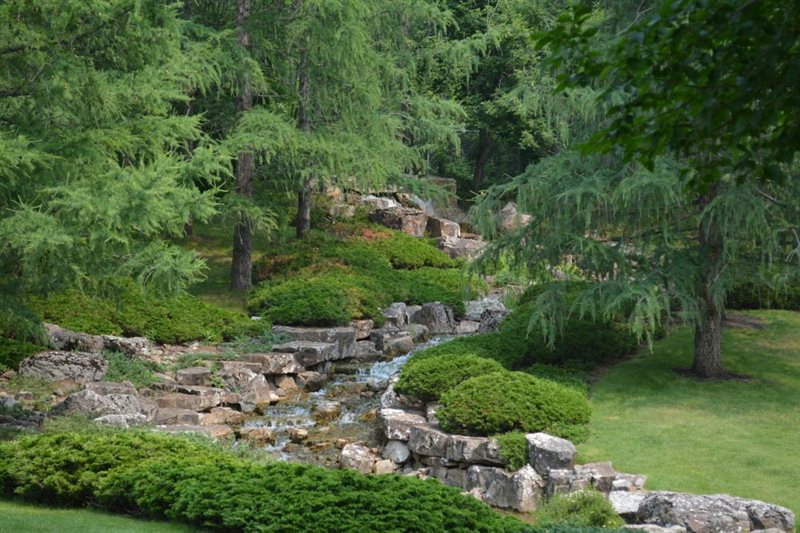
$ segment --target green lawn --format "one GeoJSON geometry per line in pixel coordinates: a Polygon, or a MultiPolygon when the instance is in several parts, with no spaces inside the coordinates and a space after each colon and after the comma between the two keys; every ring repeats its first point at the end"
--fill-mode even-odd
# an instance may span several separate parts
{"type": "Polygon", "coordinates": [[[578,447],[581,462],[611,460],[620,471],[648,474],[647,487],[652,490],[671,490],[701,493],[726,493],[781,504],[800,514],[800,322],[800,313],[781,311],[758,311],[751,314],[765,320],[766,328],[762,330],[726,329],[723,341],[723,357],[728,370],[753,376],[752,381],[702,382],[677,375],[672,369],[678,367],[689,368],[692,356],[692,337],[689,328],[682,328],[655,344],[654,353],[641,356],[612,368],[595,386],[592,393],[593,420],[591,440],[578,447]]]}
{"type": "Polygon", "coordinates": [[[138,519],[82,509],[55,509],[8,501],[0,500],[0,533],[59,533],[70,532],[93,533],[186,533],[197,530],[190,527],[162,522],[147,521],[138,519]]]}

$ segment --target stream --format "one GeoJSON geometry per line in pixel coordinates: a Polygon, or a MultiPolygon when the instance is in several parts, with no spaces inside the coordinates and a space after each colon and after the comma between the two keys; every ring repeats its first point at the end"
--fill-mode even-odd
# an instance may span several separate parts
{"type": "Polygon", "coordinates": [[[274,443],[266,446],[266,450],[277,459],[315,464],[321,466],[334,467],[338,463],[340,448],[346,443],[360,443],[370,447],[382,446],[385,440],[377,415],[380,407],[380,398],[392,377],[396,376],[411,356],[420,351],[451,339],[453,336],[437,336],[424,343],[419,344],[409,353],[387,361],[357,363],[346,361],[334,363],[328,383],[319,391],[302,395],[269,407],[263,416],[250,419],[243,424],[245,428],[269,428],[274,434],[274,443]]]}

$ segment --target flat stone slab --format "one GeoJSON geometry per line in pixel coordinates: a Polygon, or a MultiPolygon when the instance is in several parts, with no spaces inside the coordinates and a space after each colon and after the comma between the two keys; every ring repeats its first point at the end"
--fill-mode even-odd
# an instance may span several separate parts
{"type": "MultiPolygon", "coordinates": [[[[286,326],[273,326],[272,332],[285,335],[294,341],[307,341],[314,342],[331,343],[336,345],[335,354],[332,359],[346,359],[352,357],[354,353],[356,340],[356,330],[351,327],[317,328],[306,328],[286,326]]],[[[276,349],[274,346],[272,351],[282,351],[276,349]]]]}
{"type": "Polygon", "coordinates": [[[51,381],[71,380],[80,383],[84,383],[102,380],[108,370],[108,360],[98,354],[86,352],[47,351],[32,355],[21,362],[18,371],[19,375],[33,377],[51,381]]]}
{"type": "Polygon", "coordinates": [[[294,358],[299,365],[303,367],[310,367],[329,361],[336,359],[336,344],[316,341],[293,341],[273,346],[274,352],[293,354],[294,358]]]}
{"type": "Polygon", "coordinates": [[[380,409],[379,415],[384,427],[385,433],[388,439],[406,442],[409,440],[409,434],[412,427],[426,425],[427,421],[424,416],[410,413],[404,410],[387,408],[380,409]]]}

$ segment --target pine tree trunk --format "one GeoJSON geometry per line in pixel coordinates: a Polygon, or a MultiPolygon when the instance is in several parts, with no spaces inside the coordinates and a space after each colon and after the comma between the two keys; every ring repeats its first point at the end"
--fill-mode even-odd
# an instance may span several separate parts
{"type": "MultiPolygon", "coordinates": [[[[233,246],[231,272],[231,288],[235,290],[246,290],[252,288],[252,244],[253,238],[251,226],[247,220],[241,220],[235,224],[233,240],[233,246]]],[[[252,152],[239,152],[236,167],[236,193],[246,197],[252,197],[253,189],[254,158],[252,152]]],[[[250,37],[245,26],[251,10],[251,0],[237,0],[237,17],[238,37],[240,46],[246,49],[250,46],[250,37]]],[[[243,112],[252,108],[252,89],[248,75],[246,74],[242,78],[238,105],[239,111],[243,112]]]]}
{"type": "MultiPolygon", "coordinates": [[[[726,376],[723,366],[721,355],[721,341],[723,308],[721,303],[714,300],[713,287],[722,270],[722,239],[718,226],[712,221],[706,220],[701,223],[698,233],[698,241],[701,260],[703,264],[698,282],[698,306],[700,315],[695,326],[695,339],[694,360],[692,372],[700,378],[717,378],[726,376]]],[[[711,202],[718,193],[718,185],[713,185],[704,201],[705,206],[711,202]]]]}
{"type": "Polygon", "coordinates": [[[489,131],[485,128],[479,128],[479,135],[478,152],[475,165],[473,180],[473,185],[477,190],[484,184],[485,178],[484,171],[492,146],[492,139],[489,131]]]}
{"type": "MultiPolygon", "coordinates": [[[[311,227],[311,193],[313,179],[309,177],[304,180],[298,193],[298,211],[296,221],[296,235],[298,239],[304,239],[311,227]]],[[[301,57],[299,72],[299,90],[298,127],[302,132],[311,133],[311,123],[308,113],[308,109],[310,90],[307,69],[307,63],[305,51],[301,57]]]]}

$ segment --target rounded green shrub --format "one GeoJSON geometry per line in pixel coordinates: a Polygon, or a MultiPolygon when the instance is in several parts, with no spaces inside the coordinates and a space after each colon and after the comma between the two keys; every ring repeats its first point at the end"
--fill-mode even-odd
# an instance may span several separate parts
{"type": "Polygon", "coordinates": [[[517,471],[528,463],[528,455],[526,433],[515,431],[494,436],[500,445],[500,456],[504,461],[506,470],[511,471],[517,471]]]}
{"type": "Polygon", "coordinates": [[[502,366],[494,360],[484,358],[473,355],[448,354],[443,356],[433,357],[412,357],[403,368],[399,379],[395,386],[397,392],[411,396],[426,402],[438,400],[442,395],[469,378],[503,370],[502,366]]]}
{"type": "Polygon", "coordinates": [[[565,494],[555,495],[536,511],[535,519],[537,528],[562,527],[568,526],[577,528],[584,527],[617,528],[625,523],[614,510],[611,504],[604,495],[596,491],[590,490],[565,494]]]}
{"type": "Polygon", "coordinates": [[[503,371],[470,378],[441,396],[442,407],[437,414],[442,428],[449,432],[485,436],[513,431],[534,432],[542,431],[578,442],[585,439],[590,415],[590,409],[586,395],[557,383],[522,373],[503,371]]]}

